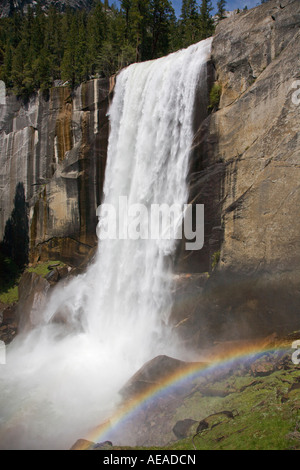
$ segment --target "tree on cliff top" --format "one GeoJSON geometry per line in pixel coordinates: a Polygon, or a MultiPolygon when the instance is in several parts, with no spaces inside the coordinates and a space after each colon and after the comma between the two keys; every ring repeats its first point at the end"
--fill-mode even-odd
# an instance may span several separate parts
{"type": "Polygon", "coordinates": [[[214,23],[211,14],[212,9],[212,5],[210,0],[202,0],[202,2],[200,8],[200,14],[199,18],[200,26],[200,40],[206,39],[207,38],[213,35],[214,31],[214,23]]]}
{"type": "Polygon", "coordinates": [[[18,268],[23,269],[28,262],[29,246],[29,230],[27,208],[23,183],[17,183],[14,201],[14,208],[9,219],[7,220],[3,239],[0,247],[3,254],[12,260],[18,268]]]}
{"type": "Polygon", "coordinates": [[[114,73],[133,62],[154,59],[199,41],[212,35],[214,30],[211,15],[211,0],[203,0],[200,9],[195,0],[183,0],[181,18],[177,20],[170,0],[122,0],[119,9],[97,0],[91,11],[66,9],[63,14],[52,5],[46,15],[38,5],[33,8],[29,8],[26,14],[17,13],[9,18],[0,19],[0,80],[5,81],[8,90],[12,89],[16,95],[27,98],[35,91],[49,89],[56,80],[67,81],[72,88],[96,75],[103,77],[114,73]]]}
{"type": "Polygon", "coordinates": [[[218,22],[227,17],[225,15],[226,11],[226,7],[225,9],[226,4],[226,0],[219,0],[217,3],[217,9],[218,7],[217,14],[218,22]]]}
{"type": "Polygon", "coordinates": [[[200,33],[199,10],[196,0],[182,0],[182,5],[180,18],[181,24],[182,46],[186,47],[195,42],[199,40],[200,33]]]}

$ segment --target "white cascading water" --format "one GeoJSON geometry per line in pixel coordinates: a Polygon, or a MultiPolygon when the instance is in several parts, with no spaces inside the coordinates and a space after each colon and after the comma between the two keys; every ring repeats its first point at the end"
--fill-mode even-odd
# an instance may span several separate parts
{"type": "MultiPolygon", "coordinates": [[[[75,441],[108,416],[119,401],[118,391],[131,376],[148,360],[161,353],[178,357],[180,353],[168,322],[172,301],[172,257],[176,244],[175,240],[116,240],[100,241],[95,261],[86,272],[54,290],[41,317],[41,325],[26,334],[18,336],[7,349],[7,364],[0,367],[0,449],[68,449],[75,441]],[[60,313],[68,320],[60,323],[51,321],[60,313]]],[[[189,155],[193,140],[193,121],[195,97],[202,85],[206,91],[206,63],[210,54],[211,40],[209,39],[158,60],[133,65],[122,71],[117,79],[114,98],[109,113],[111,128],[104,191],[105,203],[117,205],[120,196],[127,196],[128,204],[142,203],[149,208],[151,204],[185,204],[188,196],[186,180],[189,166],[189,155]]]]}

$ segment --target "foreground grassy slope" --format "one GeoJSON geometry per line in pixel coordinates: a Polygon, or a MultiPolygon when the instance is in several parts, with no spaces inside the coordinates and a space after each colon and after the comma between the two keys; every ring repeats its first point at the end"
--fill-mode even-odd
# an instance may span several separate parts
{"type": "MultiPolygon", "coordinates": [[[[104,446],[97,449],[127,450],[131,449],[174,450],[300,450],[300,365],[293,364],[291,357],[293,350],[288,348],[264,352],[228,370],[209,374],[198,383],[191,384],[190,390],[172,408],[174,414],[170,417],[169,403],[164,403],[163,411],[154,405],[148,413],[142,415],[140,421],[136,421],[135,429],[140,433],[144,422],[151,421],[151,427],[163,441],[167,432],[169,444],[160,446],[136,447],[104,446]],[[177,428],[177,441],[174,432],[175,423],[177,428]],[[165,428],[161,427],[161,420],[165,420],[165,428]]],[[[145,439],[151,438],[150,428],[145,429],[145,439]]],[[[96,447],[91,443],[86,447],[91,450],[96,447]]]]}

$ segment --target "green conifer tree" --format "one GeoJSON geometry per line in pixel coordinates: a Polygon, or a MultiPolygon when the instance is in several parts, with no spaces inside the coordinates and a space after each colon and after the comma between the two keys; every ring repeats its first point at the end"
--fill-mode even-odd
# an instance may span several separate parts
{"type": "Polygon", "coordinates": [[[217,3],[217,9],[218,7],[217,14],[218,22],[226,18],[225,14],[226,12],[226,7],[225,9],[226,4],[226,0],[219,0],[217,3]]]}
{"type": "Polygon", "coordinates": [[[182,5],[180,19],[181,29],[182,43],[182,47],[187,47],[191,44],[198,42],[200,39],[200,18],[199,14],[198,7],[196,0],[182,0],[182,5]]]}

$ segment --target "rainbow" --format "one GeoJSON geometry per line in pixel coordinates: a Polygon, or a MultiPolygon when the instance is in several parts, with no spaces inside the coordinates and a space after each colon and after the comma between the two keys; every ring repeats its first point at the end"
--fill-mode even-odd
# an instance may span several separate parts
{"type": "Polygon", "coordinates": [[[118,408],[112,416],[105,422],[95,428],[87,435],[85,439],[90,442],[98,443],[109,439],[109,434],[121,427],[126,426],[126,422],[133,419],[142,409],[156,400],[186,384],[190,383],[199,378],[217,371],[234,366],[248,360],[254,360],[260,355],[267,353],[272,353],[289,349],[291,345],[282,344],[275,346],[263,341],[249,344],[248,341],[242,345],[240,343],[235,347],[221,353],[217,351],[209,357],[208,362],[204,363],[197,362],[188,364],[177,371],[169,375],[159,382],[151,386],[142,392],[136,395],[118,408]]]}

